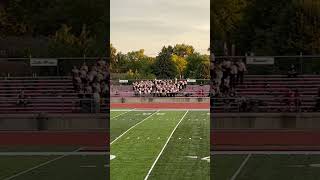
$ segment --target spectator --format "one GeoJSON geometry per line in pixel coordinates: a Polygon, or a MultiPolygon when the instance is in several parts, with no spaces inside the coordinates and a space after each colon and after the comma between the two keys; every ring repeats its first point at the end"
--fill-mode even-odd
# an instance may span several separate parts
{"type": "Polygon", "coordinates": [[[291,64],[291,65],[288,71],[288,77],[291,78],[295,78],[299,75],[298,74],[297,72],[294,64],[291,64]]]}
{"type": "Polygon", "coordinates": [[[72,70],[73,76],[73,82],[74,88],[78,93],[78,97],[81,99],[80,104],[82,104],[84,108],[82,109],[88,109],[90,105],[94,104],[94,111],[96,112],[100,112],[100,103],[102,102],[99,97],[102,97],[106,99],[106,101],[109,94],[109,78],[108,65],[104,59],[100,58],[99,58],[95,64],[89,68],[84,61],[80,69],[78,69],[75,65],[72,70]],[[94,103],[90,102],[93,97],[93,99],[94,103]]]}
{"type": "Polygon", "coordinates": [[[100,111],[100,95],[98,91],[96,91],[93,93],[93,97],[94,111],[95,113],[99,113],[100,111]]]}
{"type": "Polygon", "coordinates": [[[295,94],[292,90],[288,89],[288,92],[287,92],[285,101],[287,108],[288,111],[291,112],[293,111],[293,107],[295,106],[295,94]]]}
{"type": "Polygon", "coordinates": [[[170,80],[156,80],[150,81],[152,80],[149,80],[145,81],[138,81],[133,83],[133,89],[135,93],[135,95],[140,96],[145,96],[149,95],[158,96],[167,96],[169,97],[176,96],[178,92],[179,92],[186,88],[187,82],[186,80],[174,80],[176,81],[170,80]]]}
{"type": "Polygon", "coordinates": [[[240,100],[239,105],[240,103],[239,107],[239,111],[242,112],[247,112],[248,110],[248,103],[246,98],[244,97],[243,96],[240,100]]]}
{"type": "Polygon", "coordinates": [[[230,76],[231,68],[232,63],[231,62],[229,59],[225,59],[222,63],[222,72],[223,70],[222,84],[224,84],[224,80],[230,76]]]}
{"type": "Polygon", "coordinates": [[[81,70],[87,72],[88,72],[88,67],[85,62],[84,62],[82,66],[81,65],[81,70]]]}
{"type": "Polygon", "coordinates": [[[18,106],[21,106],[26,107],[28,103],[27,97],[24,92],[23,90],[19,92],[21,93],[17,95],[19,96],[16,98],[18,98],[17,103],[18,106]]]}
{"type": "Polygon", "coordinates": [[[230,76],[225,79],[223,84],[222,85],[221,92],[222,92],[224,96],[228,96],[230,91],[230,76]]]}
{"type": "Polygon", "coordinates": [[[231,67],[230,82],[230,86],[233,90],[235,88],[237,81],[238,72],[238,68],[236,64],[237,63],[233,63],[231,67]]]}
{"type": "Polygon", "coordinates": [[[244,78],[244,73],[248,71],[247,70],[245,63],[241,60],[240,59],[237,63],[238,67],[238,75],[237,80],[238,78],[237,82],[240,82],[238,83],[243,84],[244,78]]]}
{"type": "Polygon", "coordinates": [[[75,66],[74,65],[72,70],[73,78],[77,77],[78,75],[79,77],[79,71],[77,67],[75,66]]]}
{"type": "Polygon", "coordinates": [[[218,65],[216,69],[216,76],[215,83],[216,81],[216,86],[218,89],[219,91],[222,84],[222,80],[223,74],[222,69],[220,65],[218,65]]]}

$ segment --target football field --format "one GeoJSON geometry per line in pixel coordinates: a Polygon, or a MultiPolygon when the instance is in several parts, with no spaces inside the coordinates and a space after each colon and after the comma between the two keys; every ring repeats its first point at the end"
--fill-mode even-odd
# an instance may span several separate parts
{"type": "Polygon", "coordinates": [[[320,180],[320,152],[304,152],[302,151],[298,152],[290,151],[288,152],[252,152],[249,154],[237,152],[231,152],[231,154],[216,154],[212,156],[211,170],[211,178],[218,180],[272,180],[320,180]]]}
{"type": "Polygon", "coordinates": [[[178,179],[193,179],[210,180],[210,155],[209,132],[210,128],[209,119],[210,115],[208,110],[125,110],[115,109],[111,111],[111,132],[110,136],[111,140],[111,164],[110,169],[112,180],[119,180],[128,179],[132,180],[151,179],[159,180],[178,179]]]}
{"type": "Polygon", "coordinates": [[[86,180],[90,179],[105,180],[107,176],[107,152],[87,152],[83,151],[78,147],[59,147],[55,146],[47,147],[40,146],[34,147],[16,146],[18,147],[1,147],[0,154],[0,180],[56,180],[69,179],[86,180]]]}

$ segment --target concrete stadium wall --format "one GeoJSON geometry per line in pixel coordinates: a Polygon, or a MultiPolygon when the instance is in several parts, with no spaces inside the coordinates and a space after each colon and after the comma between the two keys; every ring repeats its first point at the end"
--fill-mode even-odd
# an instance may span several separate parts
{"type": "MultiPolygon", "coordinates": [[[[108,119],[107,115],[102,113],[98,114],[91,113],[93,114],[49,114],[45,115],[46,119],[43,119],[41,123],[41,127],[45,129],[42,130],[56,131],[54,130],[107,130],[109,124],[107,120],[108,119]]],[[[37,114],[0,114],[0,131],[15,131],[26,130],[24,131],[39,130],[39,120],[37,120],[37,114]]]]}
{"type": "Polygon", "coordinates": [[[211,127],[219,129],[320,129],[320,113],[213,113],[211,119],[211,127]]]}

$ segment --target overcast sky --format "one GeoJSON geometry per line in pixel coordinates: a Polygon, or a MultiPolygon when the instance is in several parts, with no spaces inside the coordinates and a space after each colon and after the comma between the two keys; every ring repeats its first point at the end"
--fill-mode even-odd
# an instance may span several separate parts
{"type": "Polygon", "coordinates": [[[173,45],[183,43],[193,45],[197,51],[208,54],[207,49],[209,48],[210,38],[210,0],[111,0],[111,43],[116,47],[118,51],[126,52],[141,49],[145,49],[145,53],[150,56],[156,56],[164,45],[173,45]]]}

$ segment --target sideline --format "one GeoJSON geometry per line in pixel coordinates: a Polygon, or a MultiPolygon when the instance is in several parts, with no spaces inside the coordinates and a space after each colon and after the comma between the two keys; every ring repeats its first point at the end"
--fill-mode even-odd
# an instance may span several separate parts
{"type": "Polygon", "coordinates": [[[120,114],[114,117],[110,118],[110,120],[114,119],[128,113],[135,110],[136,109],[132,109],[127,111],[126,109],[126,112],[120,114]]]}

